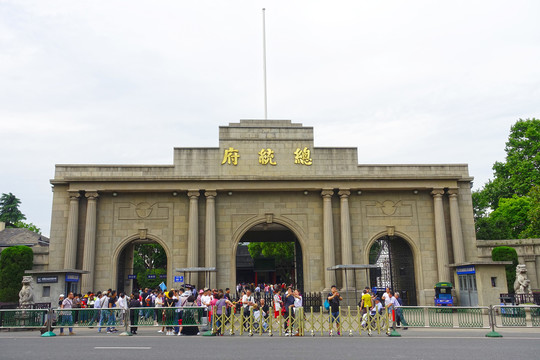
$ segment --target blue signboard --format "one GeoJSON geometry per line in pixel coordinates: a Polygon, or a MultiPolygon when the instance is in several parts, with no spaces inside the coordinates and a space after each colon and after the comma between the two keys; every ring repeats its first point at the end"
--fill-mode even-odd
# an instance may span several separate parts
{"type": "Polygon", "coordinates": [[[133,274],[129,274],[128,277],[128,279],[136,279],[137,277],[137,275],[133,274]]]}
{"type": "Polygon", "coordinates": [[[175,276],[174,278],[174,282],[181,283],[185,282],[184,281],[184,276],[175,276]]]}
{"type": "Polygon", "coordinates": [[[160,274],[159,277],[161,279],[166,279],[167,278],[167,274],[160,274]]]}
{"type": "Polygon", "coordinates": [[[65,281],[68,282],[79,282],[79,274],[77,274],[67,273],[65,276],[65,281]]]}
{"type": "Polygon", "coordinates": [[[458,275],[471,274],[475,274],[475,267],[474,265],[470,265],[468,266],[458,266],[457,269],[457,273],[458,275]]]}
{"type": "Polygon", "coordinates": [[[147,275],[147,279],[156,279],[156,275],[154,274],[149,274],[151,275],[147,275]]]}

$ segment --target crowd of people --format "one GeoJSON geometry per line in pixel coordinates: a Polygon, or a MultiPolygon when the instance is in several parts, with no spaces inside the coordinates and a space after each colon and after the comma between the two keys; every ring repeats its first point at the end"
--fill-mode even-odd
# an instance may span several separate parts
{"type": "MultiPolygon", "coordinates": [[[[71,324],[80,321],[91,321],[97,325],[98,333],[104,328],[108,334],[119,331],[114,327],[124,319],[116,318],[117,312],[109,310],[126,310],[130,308],[180,308],[196,306],[205,307],[210,318],[215,310],[216,320],[216,335],[222,335],[222,314],[230,315],[232,311],[236,312],[242,311],[245,318],[249,318],[251,312],[256,321],[262,320],[264,331],[268,326],[266,321],[272,313],[275,317],[282,315],[286,318],[285,326],[286,335],[290,335],[287,329],[289,322],[293,320],[295,314],[302,305],[302,297],[299,290],[283,284],[275,285],[263,284],[255,286],[251,284],[239,284],[236,289],[236,294],[231,294],[231,289],[214,289],[206,288],[197,290],[194,286],[188,285],[178,289],[163,290],[146,288],[134,291],[128,296],[111,289],[105,291],[89,292],[85,295],[69,293],[67,297],[60,295],[57,308],[66,310],[82,308],[92,308],[102,310],[93,313],[93,318],[89,319],[87,313],[77,311],[60,313],[65,323],[71,324]],[[273,295],[269,305],[264,297],[253,295],[262,292],[273,295]]],[[[198,334],[198,328],[181,326],[182,310],[177,310],[175,314],[175,326],[164,326],[157,332],[169,335],[193,335],[198,334]]],[[[135,312],[130,312],[131,333],[136,335],[138,329],[135,325],[135,312]]],[[[158,322],[159,312],[155,311],[144,312],[144,316],[158,322]]],[[[73,328],[69,327],[69,334],[74,335],[73,328]]],[[[64,335],[64,329],[60,327],[60,335],[64,335]]],[[[243,326],[247,328],[249,324],[245,320],[243,326]]]]}
{"type": "MultiPolygon", "coordinates": [[[[197,290],[194,286],[188,285],[178,289],[163,290],[146,288],[132,292],[129,297],[112,289],[95,293],[89,292],[85,295],[69,293],[67,297],[60,295],[58,305],[59,309],[93,308],[102,310],[89,315],[87,313],[69,312],[67,323],[76,323],[80,320],[86,322],[91,321],[96,324],[98,333],[104,328],[108,334],[117,332],[115,325],[124,319],[116,319],[116,312],[110,309],[125,310],[132,308],[176,308],[173,326],[164,326],[157,331],[169,336],[196,335],[200,330],[196,327],[182,326],[182,308],[196,306],[205,308],[210,320],[212,315],[216,316],[215,335],[223,335],[223,314],[230,316],[231,312],[242,312],[244,316],[243,326],[247,331],[250,314],[256,323],[262,325],[264,331],[268,330],[268,320],[270,316],[284,318],[284,330],[286,336],[298,335],[298,331],[291,330],[298,312],[303,306],[303,298],[299,290],[284,284],[259,284],[237,284],[236,293],[232,295],[230,289],[215,289],[205,288],[197,290]],[[262,292],[268,296],[261,296],[262,292]]],[[[398,291],[392,293],[389,287],[380,298],[369,287],[365,287],[358,305],[363,315],[362,326],[366,326],[368,319],[378,314],[388,313],[395,319],[397,326],[401,326],[402,318],[400,309],[403,304],[398,291]]],[[[326,298],[329,312],[329,330],[331,336],[335,324],[338,336],[340,334],[340,303],[343,299],[334,284],[326,298]]],[[[145,318],[159,323],[159,311],[143,312],[145,318]]],[[[131,334],[138,334],[135,319],[135,312],[130,312],[131,334]]],[[[69,334],[74,335],[73,328],[69,328],[69,334]]],[[[60,335],[64,335],[64,329],[60,327],[60,335]]]]}

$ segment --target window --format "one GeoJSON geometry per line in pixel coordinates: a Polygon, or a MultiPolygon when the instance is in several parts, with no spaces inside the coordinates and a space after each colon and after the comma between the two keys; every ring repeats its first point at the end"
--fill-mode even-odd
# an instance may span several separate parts
{"type": "Polygon", "coordinates": [[[42,291],[42,297],[50,297],[50,286],[43,286],[42,291]]]}

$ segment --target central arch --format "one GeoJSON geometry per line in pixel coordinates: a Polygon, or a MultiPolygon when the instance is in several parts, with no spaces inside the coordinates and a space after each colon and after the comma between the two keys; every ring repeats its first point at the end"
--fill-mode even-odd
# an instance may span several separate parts
{"type": "MultiPolygon", "coordinates": [[[[237,228],[232,238],[231,266],[230,271],[230,277],[235,286],[237,283],[237,254],[240,242],[249,241],[250,237],[249,232],[265,231],[265,227],[270,233],[280,227],[284,230],[288,231],[297,245],[296,253],[302,253],[296,260],[296,270],[297,274],[302,276],[297,286],[303,291],[309,291],[312,289],[305,289],[305,283],[309,284],[309,270],[306,244],[306,237],[302,229],[295,223],[285,218],[280,218],[264,216],[255,217],[245,222],[237,228]]],[[[266,241],[263,238],[262,242],[266,241]]]]}
{"type": "Polygon", "coordinates": [[[127,250],[132,246],[139,244],[157,244],[161,246],[165,252],[167,259],[167,278],[162,280],[169,284],[170,284],[172,279],[172,254],[167,244],[158,237],[148,233],[143,234],[135,234],[123,239],[116,247],[111,258],[111,267],[112,271],[111,282],[112,287],[123,292],[131,292],[133,283],[129,278],[128,280],[124,269],[127,267],[125,262],[131,262],[131,267],[133,267],[133,254],[128,254],[127,250]],[[131,255],[131,261],[129,258],[131,255]]]}

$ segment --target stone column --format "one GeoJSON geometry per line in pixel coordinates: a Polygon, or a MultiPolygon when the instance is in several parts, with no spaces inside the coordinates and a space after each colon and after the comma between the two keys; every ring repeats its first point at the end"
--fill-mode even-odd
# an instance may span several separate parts
{"type": "Polygon", "coordinates": [[[527,270],[527,274],[530,281],[530,289],[534,289],[535,290],[539,288],[538,280],[537,276],[536,259],[536,255],[524,255],[523,257],[527,270]]]}
{"type": "Polygon", "coordinates": [[[84,243],[83,269],[90,272],[87,274],[83,274],[81,287],[82,293],[86,293],[88,291],[95,291],[94,284],[95,254],[96,232],[97,198],[99,193],[95,192],[87,192],[85,195],[88,200],[87,205],[86,221],[84,243]]]}
{"type": "Polygon", "coordinates": [[[450,276],[448,251],[445,222],[443,204],[443,199],[444,189],[434,189],[431,193],[434,199],[434,213],[435,231],[436,249],[438,273],[438,282],[448,282],[452,280],[450,276]]]}
{"type": "Polygon", "coordinates": [[[336,284],[336,278],[335,271],[328,271],[327,268],[335,265],[334,235],[333,225],[332,204],[332,197],[335,192],[331,189],[323,189],[321,193],[323,200],[323,240],[324,268],[323,268],[325,283],[324,291],[329,291],[332,285],[336,284]]]}
{"type": "MultiPolygon", "coordinates": [[[[341,242],[342,260],[342,264],[347,265],[353,264],[351,229],[349,207],[349,200],[350,193],[349,189],[342,189],[337,193],[340,197],[341,242]]],[[[350,290],[354,288],[354,270],[346,270],[346,282],[343,283],[343,290],[350,290]],[[349,287],[346,289],[346,284],[349,287]]]]}
{"type": "Polygon", "coordinates": [[[79,199],[80,195],[78,191],[69,191],[70,201],[66,239],[64,265],[64,269],[75,269],[76,267],[77,248],[78,236],[78,226],[79,204],[79,199]]]}
{"type": "MultiPolygon", "coordinates": [[[[206,214],[205,231],[206,237],[205,246],[205,267],[216,267],[216,248],[215,205],[215,197],[217,196],[217,192],[214,190],[208,190],[205,192],[206,200],[206,214]]],[[[209,275],[210,283],[206,285],[211,288],[217,288],[216,277],[217,273],[213,272],[209,275]]]]}
{"type": "MultiPolygon", "coordinates": [[[[199,190],[189,190],[187,194],[190,200],[189,205],[188,238],[187,267],[198,267],[199,242],[198,239],[198,201],[200,194],[199,190]]],[[[198,273],[192,273],[190,274],[186,274],[190,280],[192,284],[198,285],[198,273]]]]}
{"type": "Polygon", "coordinates": [[[449,196],[450,212],[451,229],[452,239],[453,252],[454,256],[454,263],[463,263],[466,261],[461,223],[459,207],[458,202],[458,189],[450,189],[448,192],[449,196]]]}

